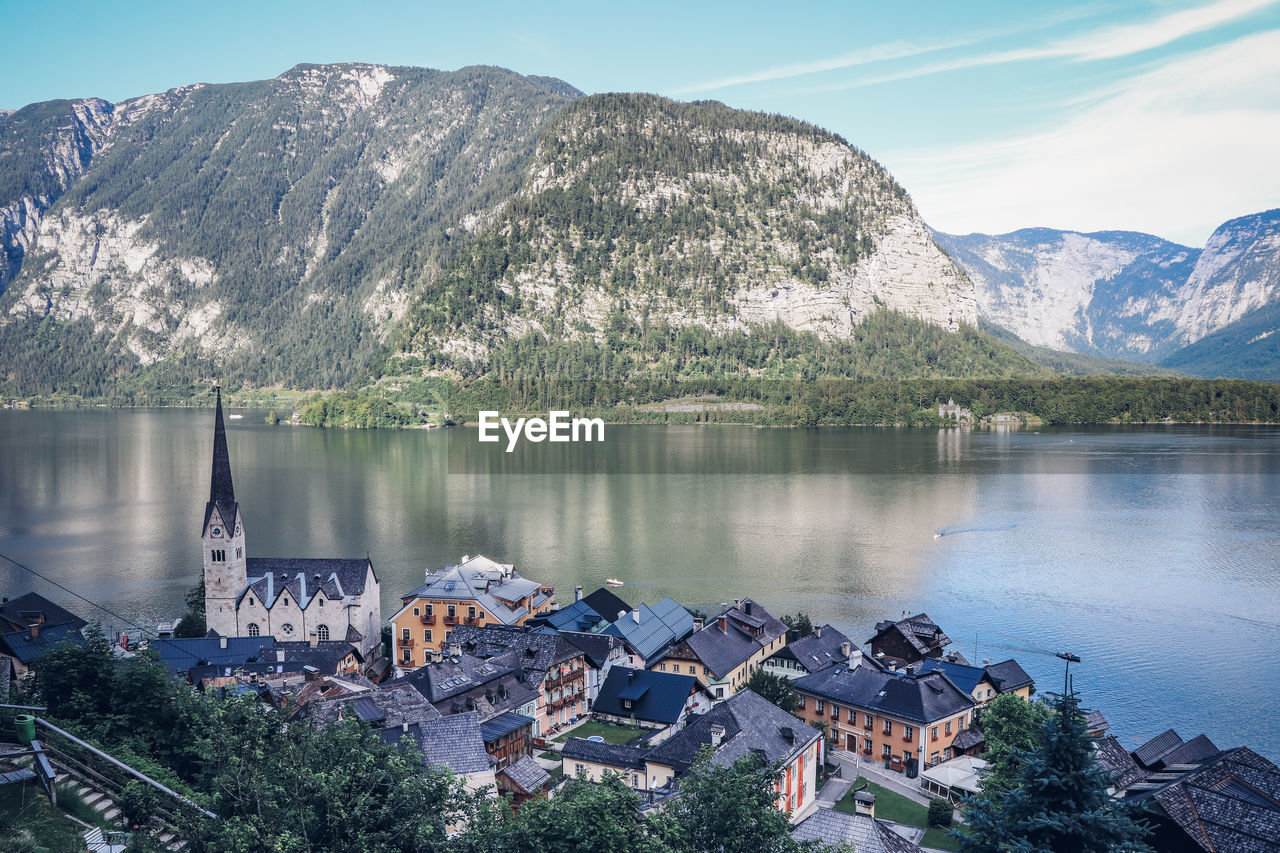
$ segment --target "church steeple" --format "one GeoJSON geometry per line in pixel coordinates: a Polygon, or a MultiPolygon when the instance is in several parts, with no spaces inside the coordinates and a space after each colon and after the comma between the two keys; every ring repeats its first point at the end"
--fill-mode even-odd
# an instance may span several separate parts
{"type": "Polygon", "coordinates": [[[201,536],[203,556],[206,621],[208,628],[224,636],[238,636],[237,601],[247,584],[247,564],[243,526],[234,492],[224,420],[219,387],[216,399],[214,441],[210,490],[201,536]]]}
{"type": "Polygon", "coordinates": [[[210,494],[209,501],[220,506],[231,506],[235,504],[234,489],[232,480],[219,385],[216,390],[215,426],[210,494]]]}

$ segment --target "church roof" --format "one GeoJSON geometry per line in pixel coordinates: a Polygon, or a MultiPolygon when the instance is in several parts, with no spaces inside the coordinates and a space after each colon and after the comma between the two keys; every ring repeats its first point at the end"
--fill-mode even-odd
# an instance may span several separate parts
{"type": "Polygon", "coordinates": [[[235,525],[238,509],[235,498],[228,451],[220,392],[218,387],[215,410],[215,425],[210,494],[201,530],[202,535],[208,526],[213,510],[217,509],[224,525],[235,525]]]}
{"type": "Polygon", "coordinates": [[[271,608],[282,595],[289,594],[301,609],[305,609],[317,594],[322,593],[327,600],[340,601],[349,596],[358,596],[365,592],[367,578],[372,565],[368,558],[343,559],[339,558],[247,558],[247,585],[236,605],[250,592],[256,595],[266,608],[271,608]]]}

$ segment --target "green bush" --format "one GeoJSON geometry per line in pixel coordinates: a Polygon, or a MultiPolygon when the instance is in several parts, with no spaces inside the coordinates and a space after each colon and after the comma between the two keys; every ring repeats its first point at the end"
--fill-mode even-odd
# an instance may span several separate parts
{"type": "Polygon", "coordinates": [[[928,806],[927,822],[929,827],[948,827],[952,824],[953,814],[953,807],[947,800],[940,798],[933,798],[928,806]]]}

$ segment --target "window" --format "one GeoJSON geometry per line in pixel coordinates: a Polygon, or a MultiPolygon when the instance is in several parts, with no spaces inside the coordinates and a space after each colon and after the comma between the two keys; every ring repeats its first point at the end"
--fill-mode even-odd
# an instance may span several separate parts
{"type": "Polygon", "coordinates": [[[864,714],[864,723],[865,727],[869,729],[873,726],[874,722],[874,716],[871,714],[864,714]]]}
{"type": "Polygon", "coordinates": [[[410,640],[410,628],[402,628],[402,640],[406,641],[410,640]]]}
{"type": "Polygon", "coordinates": [[[936,725],[931,728],[931,740],[938,740],[938,729],[936,725]]]}
{"type": "Polygon", "coordinates": [[[869,754],[872,752],[873,746],[873,740],[869,737],[864,737],[863,742],[863,748],[866,753],[869,754]]]}
{"type": "Polygon", "coordinates": [[[890,759],[892,756],[892,747],[888,744],[884,744],[882,748],[882,754],[885,759],[890,759]]]}
{"type": "Polygon", "coordinates": [[[243,559],[243,547],[237,547],[235,552],[236,554],[236,559],[239,560],[243,559]]]}
{"type": "Polygon", "coordinates": [[[804,709],[806,704],[806,697],[803,695],[797,695],[797,709],[804,709]]]}
{"type": "Polygon", "coordinates": [[[933,752],[930,754],[929,763],[932,764],[936,764],[940,762],[940,752],[933,752]]]}
{"type": "Polygon", "coordinates": [[[327,625],[320,625],[317,629],[317,639],[321,642],[327,642],[330,638],[330,632],[327,625]]]}
{"type": "Polygon", "coordinates": [[[403,649],[403,653],[402,656],[405,663],[411,663],[411,650],[406,648],[407,649],[403,649]]]}
{"type": "Polygon", "coordinates": [[[581,763],[575,763],[575,774],[582,774],[585,770],[585,766],[581,763]]]}
{"type": "Polygon", "coordinates": [[[628,699],[623,700],[623,705],[625,709],[631,709],[633,705],[632,700],[628,699]]]}
{"type": "Polygon", "coordinates": [[[416,616],[420,616],[420,608],[418,607],[414,607],[413,610],[413,615],[416,616]]]}
{"type": "Polygon", "coordinates": [[[964,717],[963,717],[958,720],[958,731],[964,731],[966,725],[966,721],[964,717]]]}
{"type": "Polygon", "coordinates": [[[667,671],[667,666],[665,663],[661,663],[659,666],[660,671],[665,672],[667,671]]]}
{"type": "Polygon", "coordinates": [[[226,553],[224,549],[213,549],[211,553],[211,558],[212,562],[220,563],[226,561],[226,553]]]}
{"type": "Polygon", "coordinates": [[[724,687],[716,687],[716,699],[720,699],[724,698],[724,687]]]}
{"type": "Polygon", "coordinates": [[[952,722],[948,720],[945,724],[945,735],[952,735],[952,722]]]}
{"type": "Polygon", "coordinates": [[[904,730],[903,735],[904,739],[910,740],[914,734],[914,730],[912,726],[904,725],[904,730]]]}
{"type": "Polygon", "coordinates": [[[255,602],[253,598],[251,596],[248,601],[249,606],[254,606],[255,602]]]}
{"type": "Polygon", "coordinates": [[[824,701],[819,699],[815,703],[815,709],[816,713],[820,714],[824,713],[825,707],[824,701]]]}
{"type": "Polygon", "coordinates": [[[448,605],[447,610],[447,616],[451,618],[456,618],[456,609],[455,605],[448,605]]]}
{"type": "Polygon", "coordinates": [[[885,735],[892,735],[893,731],[893,721],[886,719],[884,722],[883,731],[885,735]]]}
{"type": "Polygon", "coordinates": [[[673,672],[675,673],[679,673],[680,671],[680,665],[678,664],[674,664],[673,667],[673,672]]]}
{"type": "Polygon", "coordinates": [[[252,637],[260,636],[260,626],[256,623],[249,623],[247,627],[248,635],[252,637]]]}
{"type": "Polygon", "coordinates": [[[432,629],[423,629],[423,638],[424,642],[428,643],[432,642],[432,629]]]}
{"type": "Polygon", "coordinates": [[[429,617],[433,616],[433,607],[431,604],[427,604],[425,610],[425,615],[429,617]]]}
{"type": "Polygon", "coordinates": [[[284,623],[281,627],[282,634],[286,636],[292,635],[294,631],[294,626],[290,623],[284,623]]]}
{"type": "Polygon", "coordinates": [[[468,617],[474,619],[476,616],[476,607],[472,606],[468,608],[468,617]]]}

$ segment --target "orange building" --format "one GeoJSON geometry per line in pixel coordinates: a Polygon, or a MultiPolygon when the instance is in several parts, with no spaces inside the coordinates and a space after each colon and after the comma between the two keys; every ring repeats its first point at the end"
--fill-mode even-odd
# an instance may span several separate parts
{"type": "Polygon", "coordinates": [[[403,607],[392,617],[393,660],[398,674],[402,675],[428,662],[442,651],[449,631],[456,626],[521,625],[533,617],[555,609],[556,602],[553,588],[522,577],[511,564],[499,564],[485,556],[464,557],[460,563],[427,575],[422,586],[401,597],[403,607]]]}
{"type": "Polygon", "coordinates": [[[918,674],[906,671],[887,671],[865,661],[855,668],[835,666],[792,682],[801,702],[794,714],[807,723],[822,723],[832,747],[858,754],[862,759],[889,763],[892,769],[932,765],[952,757],[952,740],[972,723],[973,699],[940,672],[918,674]]]}

